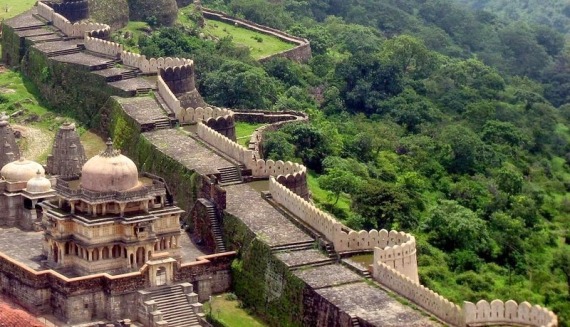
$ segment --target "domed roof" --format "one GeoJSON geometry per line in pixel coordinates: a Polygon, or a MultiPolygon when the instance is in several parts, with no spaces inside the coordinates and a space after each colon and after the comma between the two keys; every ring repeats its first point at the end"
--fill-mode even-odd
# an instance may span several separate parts
{"type": "Polygon", "coordinates": [[[44,168],[40,164],[33,161],[27,160],[22,158],[20,159],[9,163],[4,166],[0,171],[0,175],[6,180],[10,182],[26,182],[35,177],[37,172],[40,171],[41,174],[45,174],[44,168]]]}
{"type": "Polygon", "coordinates": [[[30,192],[31,193],[43,193],[51,191],[51,182],[38,170],[36,174],[36,177],[33,178],[28,181],[26,187],[26,191],[30,192]]]}
{"type": "Polygon", "coordinates": [[[107,145],[107,149],[101,153],[88,160],[83,166],[81,174],[81,187],[88,190],[97,192],[118,191],[125,191],[139,186],[138,171],[136,166],[132,160],[125,156],[120,154],[120,151],[113,149],[113,144],[109,138],[107,145]]]}

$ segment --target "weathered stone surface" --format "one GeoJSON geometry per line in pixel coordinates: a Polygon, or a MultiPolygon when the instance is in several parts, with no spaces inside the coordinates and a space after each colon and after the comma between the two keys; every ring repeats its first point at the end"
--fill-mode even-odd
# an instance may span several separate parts
{"type": "Polygon", "coordinates": [[[158,104],[154,98],[150,97],[137,97],[133,98],[115,98],[120,103],[126,114],[135,120],[139,125],[143,125],[152,123],[156,120],[161,119],[167,119],[167,115],[158,104]]]}
{"type": "Polygon", "coordinates": [[[84,149],[74,124],[65,124],[60,127],[55,138],[54,144],[52,148],[52,153],[48,156],[46,173],[53,175],[59,175],[65,177],[72,177],[80,175],[82,166],[87,160],[84,149]]]}
{"type": "Polygon", "coordinates": [[[45,258],[42,254],[42,250],[43,232],[25,232],[18,228],[0,228],[0,252],[1,252],[24,264],[33,269],[40,269],[41,261],[45,258]],[[18,239],[18,243],[14,241],[18,239]]]}
{"type": "Polygon", "coordinates": [[[228,167],[234,164],[222,158],[192,138],[177,130],[171,129],[166,130],[161,130],[145,133],[144,136],[155,146],[162,152],[172,158],[174,158],[183,165],[201,174],[205,175],[218,173],[218,168],[228,167]]]}
{"type": "Polygon", "coordinates": [[[226,211],[230,214],[237,217],[241,220],[266,243],[271,246],[285,245],[293,243],[314,240],[303,232],[292,223],[276,209],[267,202],[261,199],[260,193],[247,184],[239,184],[226,187],[227,193],[227,206],[226,211]]]}
{"type": "Polygon", "coordinates": [[[13,161],[20,159],[20,151],[15,139],[14,132],[8,122],[8,117],[3,114],[0,114],[0,167],[3,167],[7,164],[13,161]]]}
{"type": "Polygon", "coordinates": [[[407,326],[411,327],[438,326],[439,324],[430,321],[428,317],[423,316],[418,312],[400,303],[390,296],[385,291],[363,282],[359,283],[347,284],[335,287],[318,289],[316,292],[342,310],[353,316],[357,316],[362,318],[372,325],[377,326],[396,327],[407,326]]]}
{"type": "Polygon", "coordinates": [[[347,268],[338,264],[329,265],[304,269],[295,272],[295,275],[300,278],[310,286],[311,288],[316,289],[327,287],[332,287],[349,283],[362,282],[363,278],[347,268]]]}
{"type": "Polygon", "coordinates": [[[89,0],[89,8],[90,18],[98,22],[106,23],[111,26],[112,29],[118,29],[126,25],[129,20],[129,8],[127,0],[89,0]]]}
{"type": "Polygon", "coordinates": [[[275,256],[289,267],[295,266],[299,266],[311,263],[320,262],[329,260],[329,258],[316,249],[307,250],[287,252],[276,253],[275,256]]]}

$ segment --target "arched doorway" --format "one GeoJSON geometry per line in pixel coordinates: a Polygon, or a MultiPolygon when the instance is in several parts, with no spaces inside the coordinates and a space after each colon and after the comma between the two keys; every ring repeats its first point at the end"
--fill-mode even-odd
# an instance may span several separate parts
{"type": "Polygon", "coordinates": [[[166,268],[162,266],[158,268],[156,274],[156,286],[166,285],[166,268]]]}

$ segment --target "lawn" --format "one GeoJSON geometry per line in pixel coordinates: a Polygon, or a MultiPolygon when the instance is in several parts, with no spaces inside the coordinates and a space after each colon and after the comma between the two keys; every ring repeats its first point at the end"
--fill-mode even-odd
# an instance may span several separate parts
{"type": "Polygon", "coordinates": [[[35,4],[36,0],[0,0],[0,22],[4,19],[10,18],[19,14],[25,11],[30,8],[35,4]]]}
{"type": "Polygon", "coordinates": [[[143,36],[148,34],[151,30],[149,24],[145,22],[139,21],[129,21],[127,25],[123,28],[113,33],[112,37],[114,41],[119,43],[123,45],[126,50],[135,53],[140,53],[138,46],[139,39],[143,36]],[[124,36],[127,32],[131,35],[129,39],[124,39],[124,36]]]}
{"type": "Polygon", "coordinates": [[[282,51],[292,49],[296,45],[285,42],[276,37],[260,33],[219,21],[207,20],[204,32],[207,35],[213,36],[217,38],[222,38],[227,36],[231,36],[234,43],[249,48],[251,56],[255,59],[259,59],[265,57],[278,53],[282,51]]]}
{"type": "Polygon", "coordinates": [[[237,142],[241,145],[247,147],[251,136],[256,129],[266,124],[253,124],[242,122],[236,122],[235,126],[237,142]]]}
{"type": "Polygon", "coordinates": [[[239,301],[232,298],[236,297],[229,294],[222,294],[211,298],[211,300],[205,307],[206,313],[210,312],[213,319],[217,320],[222,325],[228,327],[265,327],[266,325],[258,319],[250,315],[243,309],[239,307],[239,301]]]}

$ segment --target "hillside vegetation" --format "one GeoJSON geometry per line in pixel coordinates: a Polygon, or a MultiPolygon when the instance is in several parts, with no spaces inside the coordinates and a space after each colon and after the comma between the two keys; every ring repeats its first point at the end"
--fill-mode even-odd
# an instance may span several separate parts
{"type": "MultiPolygon", "coordinates": [[[[195,59],[200,93],[212,104],[234,108],[291,109],[308,111],[311,123],[290,125],[267,136],[264,145],[266,158],[301,161],[311,169],[310,184],[318,204],[355,229],[391,228],[413,232],[419,241],[420,282],[456,302],[498,298],[544,304],[559,313],[563,327],[570,324],[570,155],[569,52],[564,35],[549,26],[526,21],[510,21],[489,12],[477,11],[450,0],[324,1],[205,0],[204,5],[310,39],[314,57],[306,66],[277,58],[260,65],[248,51],[226,38],[215,40],[200,37],[200,26],[159,28],[137,42],[141,52],[147,55],[181,55],[195,59]]],[[[200,11],[190,6],[188,19],[200,23],[200,11]]]]}
{"type": "Polygon", "coordinates": [[[562,32],[566,33],[570,32],[570,2],[563,0],[550,0],[546,2],[543,0],[455,0],[461,3],[467,4],[476,10],[483,10],[494,13],[504,18],[511,20],[523,20],[550,26],[562,32]]]}

